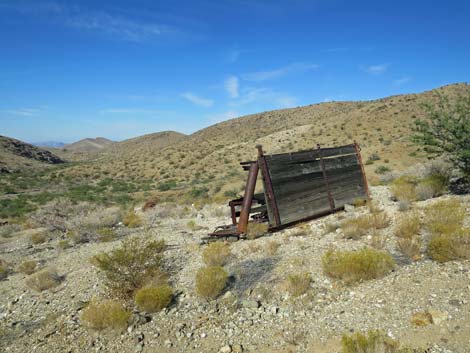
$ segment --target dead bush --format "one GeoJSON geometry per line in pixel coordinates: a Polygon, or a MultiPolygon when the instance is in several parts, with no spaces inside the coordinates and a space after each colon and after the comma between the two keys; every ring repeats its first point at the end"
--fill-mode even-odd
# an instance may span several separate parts
{"type": "Polygon", "coordinates": [[[228,263],[231,253],[230,247],[229,243],[216,241],[216,242],[211,243],[206,246],[202,253],[202,258],[204,262],[207,266],[223,266],[228,263]]]}
{"type": "Polygon", "coordinates": [[[97,330],[111,329],[114,330],[122,330],[126,328],[129,322],[131,315],[120,302],[113,300],[92,300],[83,311],[81,318],[82,323],[87,327],[97,330]]]}
{"type": "Polygon", "coordinates": [[[462,227],[465,214],[465,209],[457,199],[449,199],[445,200],[439,201],[429,206],[425,209],[426,217],[426,226],[432,235],[449,235],[454,233],[462,227]]]}
{"type": "Polygon", "coordinates": [[[352,239],[357,239],[361,236],[367,234],[371,230],[376,230],[386,228],[390,224],[390,220],[385,212],[377,212],[368,214],[353,218],[348,219],[342,222],[341,227],[343,231],[344,237],[352,239]]]}
{"type": "Polygon", "coordinates": [[[214,299],[222,292],[226,285],[228,276],[227,272],[223,268],[219,266],[212,266],[208,267],[204,267],[199,269],[196,275],[196,290],[197,294],[206,299],[214,299]]]}
{"type": "Polygon", "coordinates": [[[142,218],[137,214],[136,214],[134,210],[130,210],[125,216],[123,220],[123,223],[126,227],[131,228],[137,228],[141,226],[142,226],[143,222],[142,218]]]}
{"type": "Polygon", "coordinates": [[[388,252],[365,248],[357,251],[343,251],[329,250],[322,256],[322,263],[324,272],[330,277],[339,279],[348,284],[360,281],[374,279],[382,277],[389,273],[395,266],[395,262],[388,252]]]}
{"type": "Polygon", "coordinates": [[[251,239],[250,240],[258,238],[262,236],[267,233],[269,227],[267,223],[249,222],[247,228],[247,239],[251,239]]]}
{"type": "Polygon", "coordinates": [[[411,235],[413,236],[399,238],[397,241],[397,247],[401,253],[413,261],[417,261],[420,257],[420,253],[422,245],[422,238],[418,235],[411,235]]]}
{"type": "Polygon", "coordinates": [[[57,271],[52,268],[46,268],[31,275],[27,278],[26,282],[27,286],[36,291],[41,292],[48,289],[58,286],[62,281],[62,277],[58,275],[57,271]]]}
{"type": "Polygon", "coordinates": [[[38,270],[38,262],[34,260],[28,260],[30,261],[25,261],[20,264],[18,268],[18,271],[22,273],[27,275],[31,275],[32,274],[38,270]]]}
{"type": "Polygon", "coordinates": [[[300,274],[292,274],[288,275],[287,280],[287,290],[292,297],[297,297],[302,295],[306,293],[310,287],[311,281],[312,281],[310,273],[302,273],[300,274]]]}
{"type": "Polygon", "coordinates": [[[115,226],[122,221],[122,211],[118,206],[106,208],[100,207],[93,209],[84,217],[83,222],[86,227],[92,230],[95,229],[111,228],[115,226]]]}
{"type": "Polygon", "coordinates": [[[117,235],[114,229],[110,228],[101,228],[96,231],[97,235],[97,240],[101,242],[108,242],[116,240],[117,236],[117,235]]]}
{"type": "Polygon", "coordinates": [[[150,241],[142,238],[134,237],[124,241],[120,247],[115,249],[108,253],[99,253],[91,259],[92,263],[101,270],[105,278],[105,283],[112,292],[117,295],[126,298],[130,297],[136,289],[141,288],[154,278],[161,279],[166,278],[162,268],[163,262],[163,253],[166,247],[164,241],[150,241]]]}
{"type": "Polygon", "coordinates": [[[149,286],[151,287],[145,287],[137,291],[135,297],[135,301],[140,310],[150,313],[156,312],[161,310],[169,305],[172,299],[173,295],[172,290],[170,286],[165,284],[157,287],[149,286]]]}
{"type": "Polygon", "coordinates": [[[394,230],[395,235],[400,238],[411,238],[419,233],[420,229],[420,219],[418,213],[411,212],[401,216],[398,220],[397,224],[394,230]]]}
{"type": "Polygon", "coordinates": [[[278,250],[281,245],[279,242],[275,241],[271,241],[267,243],[265,247],[265,251],[268,256],[273,256],[276,254],[278,250]]]}
{"type": "Polygon", "coordinates": [[[307,223],[300,223],[296,225],[289,234],[291,236],[304,236],[308,235],[311,231],[311,228],[309,224],[307,223]]]}
{"type": "Polygon", "coordinates": [[[335,221],[331,221],[333,222],[328,222],[324,223],[323,227],[324,229],[324,234],[328,234],[336,231],[337,229],[341,227],[340,223],[335,221]]]}
{"type": "Polygon", "coordinates": [[[374,249],[380,250],[384,248],[387,240],[386,236],[377,231],[374,231],[372,235],[370,243],[371,247],[376,248],[374,249]]]}

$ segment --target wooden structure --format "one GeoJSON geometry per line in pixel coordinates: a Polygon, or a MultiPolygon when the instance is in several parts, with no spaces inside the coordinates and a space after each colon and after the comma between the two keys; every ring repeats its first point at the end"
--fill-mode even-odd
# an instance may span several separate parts
{"type": "Polygon", "coordinates": [[[353,144],[328,148],[321,148],[319,144],[315,149],[290,153],[265,155],[261,146],[257,146],[258,152],[258,157],[256,161],[242,162],[243,169],[249,171],[244,197],[229,202],[232,218],[232,224],[228,226],[223,226],[208,235],[225,237],[229,236],[242,237],[246,234],[250,217],[257,222],[267,222],[269,231],[273,231],[292,224],[332,213],[342,209],[357,199],[369,199],[368,187],[361,156],[359,144],[353,144]],[[256,181],[260,172],[263,185],[263,193],[255,194],[256,181]]]}

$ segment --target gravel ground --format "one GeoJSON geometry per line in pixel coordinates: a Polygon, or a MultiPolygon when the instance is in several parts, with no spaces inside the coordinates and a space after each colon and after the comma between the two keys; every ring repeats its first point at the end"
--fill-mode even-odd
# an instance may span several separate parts
{"type": "MultiPolygon", "coordinates": [[[[37,246],[29,245],[30,229],[0,243],[0,257],[16,266],[26,259],[35,259],[55,268],[66,278],[60,286],[38,294],[25,285],[26,275],[14,273],[0,283],[0,350],[7,352],[222,352],[340,352],[339,340],[343,333],[373,329],[381,329],[404,344],[425,348],[429,352],[470,353],[470,260],[440,264],[426,258],[410,263],[397,252],[393,231],[397,210],[386,187],[373,187],[372,197],[390,217],[393,224],[381,231],[386,240],[385,248],[397,259],[398,267],[384,278],[347,287],[328,278],[322,271],[321,256],[328,248],[359,249],[372,242],[368,234],[357,240],[345,239],[341,230],[325,234],[325,224],[367,212],[365,206],[319,219],[308,223],[309,231],[299,237],[297,228],[287,229],[255,240],[234,242],[231,246],[233,255],[226,267],[231,276],[230,284],[220,299],[207,303],[194,294],[194,274],[201,265],[201,238],[208,232],[205,228],[192,233],[185,225],[191,219],[210,230],[230,219],[220,215],[220,210],[207,208],[186,218],[164,217],[148,230],[121,230],[124,237],[132,233],[144,233],[150,237],[163,238],[170,246],[166,255],[173,287],[178,294],[173,304],[162,312],[150,315],[134,312],[132,324],[122,333],[88,331],[80,325],[81,310],[92,297],[105,294],[101,278],[88,259],[96,253],[109,250],[118,245],[120,240],[108,243],[90,243],[58,251],[53,240],[37,246]],[[310,291],[298,298],[289,298],[284,287],[284,281],[289,273],[309,272],[313,279],[310,291]],[[415,327],[409,322],[412,314],[426,311],[432,313],[435,323],[424,327],[415,327]],[[274,256],[265,250],[272,241],[281,244],[274,256]]],[[[433,199],[414,204],[417,210],[437,200],[433,199]]],[[[470,196],[460,198],[470,211],[470,196]]]]}

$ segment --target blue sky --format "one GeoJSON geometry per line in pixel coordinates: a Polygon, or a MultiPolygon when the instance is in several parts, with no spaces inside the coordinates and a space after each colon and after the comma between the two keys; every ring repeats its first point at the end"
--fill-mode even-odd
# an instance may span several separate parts
{"type": "Polygon", "coordinates": [[[51,140],[69,142],[86,137],[102,136],[118,140],[163,130],[173,130],[189,133],[223,120],[256,112],[334,100],[366,100],[402,93],[419,92],[450,83],[470,81],[470,1],[438,1],[246,0],[159,0],[108,0],[92,1],[0,0],[0,134],[32,142],[51,140]]]}

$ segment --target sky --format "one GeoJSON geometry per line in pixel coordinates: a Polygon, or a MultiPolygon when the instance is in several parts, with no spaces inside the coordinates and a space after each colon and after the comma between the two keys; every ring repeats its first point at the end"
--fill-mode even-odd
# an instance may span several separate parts
{"type": "Polygon", "coordinates": [[[30,142],[51,141],[71,142],[87,137],[101,136],[116,140],[167,130],[191,133],[218,122],[252,113],[330,101],[369,100],[396,94],[420,92],[451,83],[470,81],[470,4],[468,0],[427,1],[275,0],[68,0],[0,0],[0,134],[30,142]]]}

